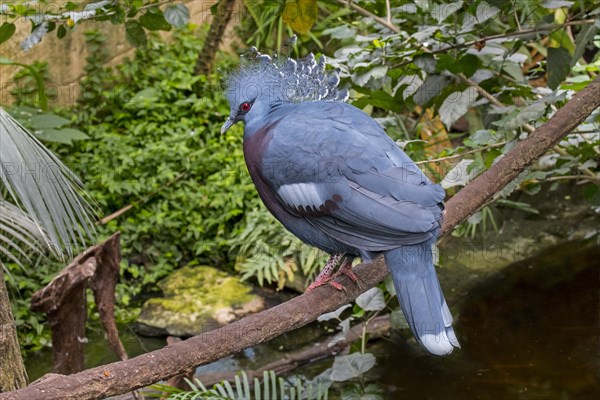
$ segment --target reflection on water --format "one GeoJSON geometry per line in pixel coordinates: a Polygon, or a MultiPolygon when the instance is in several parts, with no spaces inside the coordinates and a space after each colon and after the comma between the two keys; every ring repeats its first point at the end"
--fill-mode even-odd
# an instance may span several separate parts
{"type": "MultiPolygon", "coordinates": [[[[85,347],[85,368],[90,368],[119,361],[117,356],[110,348],[102,328],[97,324],[88,324],[86,333],[87,343],[85,347]]],[[[137,336],[132,329],[125,326],[119,326],[119,335],[122,342],[125,347],[130,358],[142,354],[161,348],[165,346],[165,338],[142,338],[137,336]]],[[[31,382],[52,371],[52,349],[48,348],[44,349],[30,355],[25,360],[26,368],[30,382],[31,382]]]]}
{"type": "Polygon", "coordinates": [[[388,356],[379,358],[381,382],[387,387],[390,399],[453,399],[466,398],[489,399],[585,399],[600,398],[600,247],[589,242],[562,245],[533,258],[513,264],[469,293],[459,310],[456,325],[462,349],[446,359],[432,358],[399,341],[376,345],[374,351],[388,356]]]}

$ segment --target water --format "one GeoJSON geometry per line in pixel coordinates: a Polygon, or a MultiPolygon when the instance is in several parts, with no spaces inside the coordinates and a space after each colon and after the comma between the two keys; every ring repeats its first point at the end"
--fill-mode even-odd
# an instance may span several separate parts
{"type": "Polygon", "coordinates": [[[555,247],[534,258],[515,263],[473,289],[461,306],[455,326],[463,348],[444,360],[428,356],[401,341],[381,342],[372,348],[378,355],[378,381],[387,391],[387,399],[591,399],[600,397],[600,246],[579,242],[555,247]]]}
{"type": "MultiPolygon", "coordinates": [[[[92,325],[88,324],[88,329],[86,334],[87,343],[85,347],[85,369],[118,361],[118,358],[108,345],[105,335],[98,323],[92,325]]],[[[130,358],[164,347],[167,344],[164,338],[139,337],[131,329],[126,326],[118,326],[119,334],[130,358]]],[[[25,360],[25,364],[28,375],[31,382],[52,371],[52,351],[49,347],[28,356],[25,360]]]]}

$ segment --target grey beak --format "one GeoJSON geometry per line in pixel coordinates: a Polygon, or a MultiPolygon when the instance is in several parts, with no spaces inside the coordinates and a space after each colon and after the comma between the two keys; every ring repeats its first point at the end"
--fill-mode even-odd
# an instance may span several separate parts
{"type": "Polygon", "coordinates": [[[221,128],[220,133],[223,134],[232,126],[235,124],[235,120],[234,122],[231,118],[228,118],[221,128]]]}

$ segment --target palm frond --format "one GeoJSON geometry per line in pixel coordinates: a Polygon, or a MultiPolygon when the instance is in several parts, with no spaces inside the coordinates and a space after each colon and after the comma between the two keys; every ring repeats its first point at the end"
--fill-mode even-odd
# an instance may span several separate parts
{"type": "MultiPolygon", "coordinates": [[[[24,217],[16,220],[14,210],[11,211],[12,220],[3,219],[4,223],[0,227],[0,233],[8,232],[11,237],[30,248],[35,248],[33,239],[42,239],[44,244],[55,254],[61,256],[64,249],[69,256],[73,255],[73,250],[85,246],[87,239],[94,240],[95,232],[94,225],[92,221],[93,209],[80,193],[81,183],[67,167],[39,141],[0,106],[0,179],[8,194],[19,207],[24,217]],[[29,220],[26,226],[20,224],[20,229],[9,221],[24,222],[24,218],[29,220]],[[32,234],[31,223],[35,224],[39,234],[32,234]],[[20,236],[15,236],[14,232],[19,232],[20,236]],[[12,229],[12,234],[5,228],[12,229]],[[23,236],[27,232],[29,236],[23,236]]],[[[13,257],[21,252],[15,250],[14,241],[3,241],[11,250],[13,257]]],[[[5,205],[9,202],[0,195],[0,201],[5,205]]]]}
{"type": "Polygon", "coordinates": [[[30,254],[43,254],[45,239],[38,225],[20,209],[14,205],[4,200],[0,199],[0,255],[4,256],[11,261],[23,268],[22,260],[24,259],[31,263],[30,254]]]}
{"type": "Polygon", "coordinates": [[[144,393],[148,397],[162,397],[164,393],[169,400],[185,400],[200,399],[223,400],[302,400],[328,400],[329,385],[322,382],[302,382],[298,380],[291,383],[280,377],[273,371],[264,371],[262,381],[254,377],[254,389],[252,390],[247,374],[243,371],[235,377],[235,386],[226,381],[214,385],[213,389],[207,389],[197,378],[192,381],[185,379],[192,390],[185,391],[163,384],[152,385],[153,389],[157,390],[162,393],[144,393]]]}

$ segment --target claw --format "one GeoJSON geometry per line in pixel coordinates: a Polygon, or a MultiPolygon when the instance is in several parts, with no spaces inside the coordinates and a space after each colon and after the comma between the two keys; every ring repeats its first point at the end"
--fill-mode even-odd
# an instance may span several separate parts
{"type": "Polygon", "coordinates": [[[309,285],[305,292],[306,294],[318,287],[328,284],[340,291],[346,291],[346,288],[340,283],[334,280],[341,275],[345,275],[352,281],[360,286],[358,278],[352,270],[352,258],[343,256],[342,254],[335,254],[330,256],[325,266],[313,283],[309,285]],[[335,272],[335,268],[342,257],[344,258],[339,270],[335,272]]]}
{"type": "Polygon", "coordinates": [[[339,291],[342,291],[347,292],[346,288],[341,284],[338,282],[332,280],[332,281],[329,282],[329,285],[333,287],[339,291]]]}

